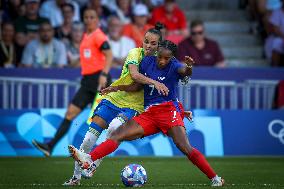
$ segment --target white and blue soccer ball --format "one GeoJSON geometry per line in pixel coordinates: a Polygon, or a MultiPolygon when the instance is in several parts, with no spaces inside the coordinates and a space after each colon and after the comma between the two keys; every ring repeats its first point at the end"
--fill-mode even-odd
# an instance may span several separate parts
{"type": "Polygon", "coordinates": [[[126,187],[139,187],[143,186],[146,182],[147,180],[147,176],[146,171],[141,165],[137,164],[130,164],[126,166],[125,167],[121,172],[121,179],[123,183],[126,187]]]}

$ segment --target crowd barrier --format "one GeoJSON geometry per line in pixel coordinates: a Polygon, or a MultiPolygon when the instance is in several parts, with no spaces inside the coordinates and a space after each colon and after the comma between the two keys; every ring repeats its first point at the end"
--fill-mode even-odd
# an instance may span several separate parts
{"type": "MultiPolygon", "coordinates": [[[[279,81],[275,80],[249,80],[241,82],[231,81],[209,80],[190,80],[188,84],[185,85],[179,84],[179,99],[187,110],[192,109],[267,109],[271,109],[276,85],[279,81]]],[[[0,108],[4,109],[47,108],[66,108],[68,104],[71,100],[79,86],[79,81],[71,81],[59,79],[20,78],[12,77],[0,77],[0,88],[3,92],[0,96],[0,108]]]]}

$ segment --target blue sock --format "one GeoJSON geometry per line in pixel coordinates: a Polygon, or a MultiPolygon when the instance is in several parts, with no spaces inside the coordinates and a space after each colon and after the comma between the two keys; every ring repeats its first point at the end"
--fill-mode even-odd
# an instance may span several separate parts
{"type": "Polygon", "coordinates": [[[94,122],[92,122],[89,127],[89,132],[90,132],[97,136],[100,136],[101,132],[105,129],[99,126],[99,125],[94,122]]]}

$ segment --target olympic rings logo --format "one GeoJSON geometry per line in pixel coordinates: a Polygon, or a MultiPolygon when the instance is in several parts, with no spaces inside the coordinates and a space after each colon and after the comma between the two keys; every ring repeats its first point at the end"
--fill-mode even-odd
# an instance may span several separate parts
{"type": "Polygon", "coordinates": [[[268,130],[271,135],[272,136],[279,139],[279,140],[284,146],[284,121],[280,120],[274,120],[270,122],[268,126],[268,130]],[[275,127],[276,125],[280,125],[282,128],[277,132],[275,131],[275,127]]]}

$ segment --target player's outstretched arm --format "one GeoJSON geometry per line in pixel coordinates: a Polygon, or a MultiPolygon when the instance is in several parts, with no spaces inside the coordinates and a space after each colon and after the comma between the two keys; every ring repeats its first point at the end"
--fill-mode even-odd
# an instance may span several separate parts
{"type": "Polygon", "coordinates": [[[111,92],[123,91],[130,92],[135,92],[141,90],[142,90],[143,86],[144,85],[134,82],[133,83],[129,85],[125,85],[111,86],[104,89],[100,91],[101,95],[103,95],[107,94],[111,92]]]}
{"type": "Polygon", "coordinates": [[[184,77],[187,76],[191,76],[192,74],[192,69],[194,62],[194,61],[191,57],[187,56],[185,56],[185,58],[184,62],[186,65],[186,66],[179,68],[178,72],[179,72],[180,75],[184,77]]]}
{"type": "Polygon", "coordinates": [[[129,68],[130,74],[132,79],[136,82],[141,84],[154,85],[157,90],[159,94],[162,94],[166,96],[168,95],[169,90],[164,84],[147,77],[140,73],[139,73],[137,65],[132,64],[128,66],[129,68]]]}

